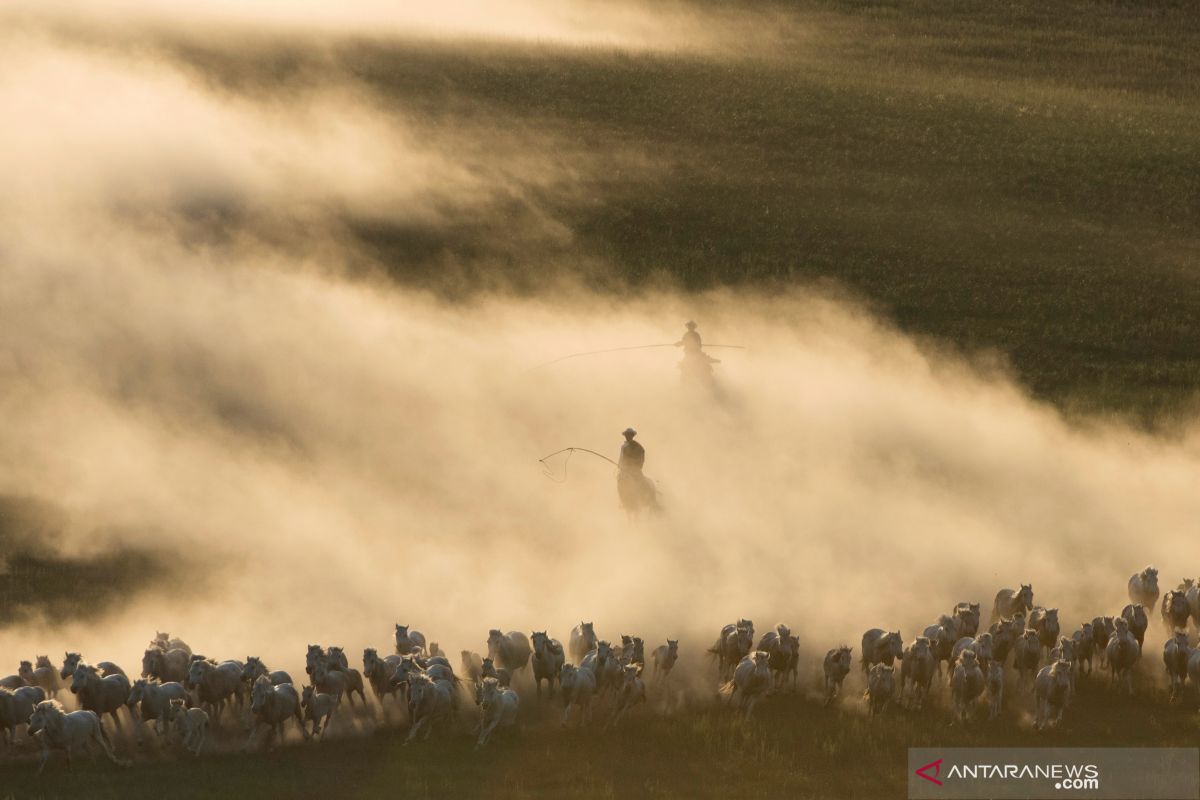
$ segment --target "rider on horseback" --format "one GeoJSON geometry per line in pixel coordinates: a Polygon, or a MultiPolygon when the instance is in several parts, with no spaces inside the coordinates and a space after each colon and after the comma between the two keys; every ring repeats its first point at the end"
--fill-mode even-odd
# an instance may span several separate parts
{"type": "Polygon", "coordinates": [[[676,342],[675,346],[684,348],[685,355],[695,355],[700,353],[702,348],[701,337],[697,330],[697,323],[690,320],[684,324],[687,329],[680,341],[676,342]]]}
{"type": "Polygon", "coordinates": [[[701,337],[697,330],[697,323],[689,320],[686,324],[687,329],[680,341],[676,342],[675,346],[684,348],[684,357],[678,366],[685,381],[711,382],[713,375],[712,365],[721,362],[703,352],[702,347],[701,337]]]}
{"type": "Polygon", "coordinates": [[[642,473],[645,460],[645,448],[633,439],[637,433],[634,429],[628,428],[622,433],[626,440],[621,447],[618,463],[619,471],[617,480],[619,497],[624,508],[632,515],[643,509],[657,510],[658,506],[657,501],[657,491],[652,481],[642,473]]]}
{"type": "Polygon", "coordinates": [[[618,462],[618,467],[622,472],[629,471],[641,476],[645,460],[645,448],[633,439],[637,433],[634,429],[628,428],[622,433],[626,441],[621,447],[618,462]]]}

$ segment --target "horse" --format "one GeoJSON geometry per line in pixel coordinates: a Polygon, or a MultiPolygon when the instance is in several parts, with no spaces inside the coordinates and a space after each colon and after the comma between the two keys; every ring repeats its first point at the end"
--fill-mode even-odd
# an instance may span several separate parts
{"type": "MultiPolygon", "coordinates": [[[[501,687],[494,678],[485,678],[482,684],[480,700],[481,716],[480,733],[476,745],[477,749],[485,745],[498,727],[512,728],[515,724],[519,708],[519,699],[515,691],[506,687],[501,687]]],[[[559,675],[555,675],[556,681],[559,675]]]]}
{"type": "Polygon", "coordinates": [[[823,661],[824,685],[824,705],[830,705],[841,691],[843,680],[850,671],[852,666],[852,654],[850,646],[845,645],[828,650],[823,661]]]}
{"type": "Polygon", "coordinates": [[[763,651],[755,651],[742,659],[734,670],[732,679],[722,687],[721,693],[729,692],[727,704],[732,704],[736,696],[738,698],[739,710],[747,716],[751,714],[756,704],[771,688],[773,680],[769,664],[769,654],[763,651]]]}
{"type": "Polygon", "coordinates": [[[187,679],[191,656],[190,652],[181,648],[165,650],[155,647],[144,650],[141,678],[154,678],[164,682],[174,682],[181,683],[187,679]]]}
{"type": "Polygon", "coordinates": [[[243,749],[248,751],[257,738],[259,728],[263,725],[268,725],[268,735],[267,744],[268,750],[277,732],[281,742],[284,737],[283,723],[290,718],[294,718],[305,740],[310,738],[302,716],[299,696],[292,684],[273,686],[267,676],[260,676],[253,686],[251,697],[251,708],[254,722],[248,739],[243,749]]]}
{"type": "Polygon", "coordinates": [[[448,681],[432,679],[422,671],[409,676],[410,710],[412,724],[405,744],[412,743],[422,731],[424,740],[428,739],[435,724],[453,720],[453,685],[448,681]]]}
{"type": "Polygon", "coordinates": [[[241,677],[244,684],[251,688],[260,676],[265,675],[270,679],[272,685],[281,685],[285,683],[294,683],[289,673],[282,670],[271,671],[260,658],[255,656],[247,656],[241,677]]]}
{"type": "MultiPolygon", "coordinates": [[[[74,652],[66,652],[63,665],[60,671],[60,679],[65,680],[73,676],[76,668],[82,660],[80,653],[74,652]]],[[[105,661],[101,661],[94,665],[99,669],[101,677],[107,677],[114,674],[125,675],[124,670],[113,662],[105,661]]]]}
{"type": "Polygon", "coordinates": [[[36,657],[36,665],[31,665],[25,661],[21,661],[21,668],[18,674],[25,680],[28,685],[41,687],[50,699],[54,699],[61,688],[61,679],[47,656],[42,655],[36,657]],[[30,670],[25,670],[25,665],[30,665],[30,670]]]}
{"type": "Polygon", "coordinates": [[[123,674],[112,674],[101,677],[96,667],[79,661],[72,676],[71,691],[78,696],[81,709],[94,712],[99,718],[106,714],[111,716],[116,726],[120,731],[120,722],[116,712],[128,702],[131,690],[129,679],[123,674]]]}
{"type": "Polygon", "coordinates": [[[532,653],[532,649],[528,638],[521,631],[511,631],[506,634],[497,629],[492,629],[489,633],[487,643],[489,655],[497,664],[513,673],[525,668],[528,664],[532,653]]]}
{"type": "Polygon", "coordinates": [[[241,680],[245,665],[235,660],[227,660],[219,664],[198,655],[193,657],[185,684],[186,687],[196,689],[200,704],[210,707],[214,724],[219,721],[220,716],[228,701],[233,700],[239,709],[244,705],[246,689],[241,680]]]}
{"type": "Polygon", "coordinates": [[[594,631],[594,626],[592,622],[582,622],[571,630],[569,641],[569,648],[572,661],[576,664],[581,663],[583,658],[596,647],[598,639],[594,631]]]}
{"type": "Polygon", "coordinates": [[[654,663],[653,677],[655,681],[660,680],[667,681],[671,672],[678,658],[678,640],[672,640],[668,639],[666,644],[658,647],[652,652],[652,659],[654,663]]]}
{"type": "Polygon", "coordinates": [[[188,692],[180,682],[161,683],[155,680],[142,679],[134,681],[127,701],[131,711],[137,707],[137,713],[134,717],[137,740],[140,744],[143,740],[143,722],[156,722],[155,729],[161,736],[164,732],[160,723],[165,719],[167,705],[173,700],[188,701],[188,692]]]}
{"type": "Polygon", "coordinates": [[[661,508],[658,499],[658,491],[654,481],[640,472],[626,469],[619,472],[617,478],[618,497],[622,507],[631,518],[639,516],[644,510],[653,514],[659,512],[661,508]]]}
{"type": "Polygon", "coordinates": [[[560,671],[559,681],[564,705],[564,712],[561,723],[561,728],[566,728],[571,717],[573,708],[578,711],[579,724],[580,728],[591,719],[591,704],[597,688],[596,676],[589,667],[564,664],[560,671]]]}
{"type": "Polygon", "coordinates": [[[169,636],[169,633],[161,632],[156,632],[155,638],[149,643],[149,647],[165,650],[181,649],[188,653],[189,660],[193,653],[192,648],[181,639],[169,636]]]}
{"type": "Polygon", "coordinates": [[[396,654],[401,656],[414,653],[419,654],[426,652],[426,638],[420,631],[410,630],[410,626],[395,624],[395,640],[396,654]]]}
{"type": "Polygon", "coordinates": [[[389,655],[380,659],[376,648],[366,648],[363,653],[364,675],[372,687],[375,696],[382,707],[384,697],[390,695],[394,698],[399,690],[398,686],[392,684],[391,680],[402,659],[396,655],[389,655]]]}
{"type": "Polygon", "coordinates": [[[641,677],[642,667],[636,664],[628,664],[623,669],[623,680],[617,698],[617,710],[606,727],[615,728],[624,714],[637,705],[646,702],[646,695],[644,682],[641,677]]]}
{"type": "Polygon", "coordinates": [[[1033,592],[1031,584],[1021,584],[1019,590],[1003,589],[998,592],[995,598],[990,622],[994,622],[1002,618],[1011,617],[1018,613],[1027,613],[1033,609],[1033,592]]]}
{"type": "Polygon", "coordinates": [[[184,749],[198,757],[206,738],[209,721],[209,716],[204,710],[197,707],[187,708],[184,700],[178,699],[171,699],[166,707],[164,721],[169,724],[173,724],[173,730],[184,749]]]}
{"type": "Polygon", "coordinates": [[[111,761],[119,766],[128,766],[128,763],[117,758],[98,715],[89,709],[65,713],[61,704],[56,700],[46,700],[38,703],[29,719],[29,735],[41,734],[42,756],[38,771],[39,776],[48,762],[52,748],[62,750],[67,754],[68,767],[72,761],[73,749],[80,747],[90,752],[95,744],[111,761]]]}
{"type": "Polygon", "coordinates": [[[319,734],[322,741],[331,723],[331,719],[338,704],[337,700],[333,695],[317,692],[312,685],[303,687],[301,705],[303,712],[303,720],[313,722],[312,736],[319,734]],[[322,719],[325,723],[322,728],[322,719]]]}
{"type": "Polygon", "coordinates": [[[552,699],[561,668],[565,661],[562,645],[558,640],[549,638],[546,631],[538,632],[534,631],[532,635],[532,644],[533,648],[532,663],[537,695],[540,700],[541,694],[541,684],[544,679],[548,685],[548,695],[552,699]]]}
{"type": "Polygon", "coordinates": [[[708,649],[708,653],[717,657],[718,663],[718,675],[721,680],[729,680],[735,667],[739,664],[742,659],[750,653],[753,647],[753,627],[745,624],[745,619],[738,622],[724,625],[715,644],[708,649]]]}

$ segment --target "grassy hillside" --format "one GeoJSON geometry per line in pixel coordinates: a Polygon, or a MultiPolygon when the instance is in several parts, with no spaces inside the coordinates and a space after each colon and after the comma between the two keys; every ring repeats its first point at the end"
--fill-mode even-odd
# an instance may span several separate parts
{"type": "Polygon", "coordinates": [[[628,291],[665,282],[691,290],[720,285],[763,286],[831,281],[850,289],[907,330],[961,346],[1004,352],[1033,392],[1068,409],[1105,410],[1160,421],[1193,407],[1200,380],[1200,55],[1200,19],[1186,3],[895,3],[827,2],[763,6],[763,44],[741,43],[742,55],[642,54],[536,46],[354,42],[319,51],[295,40],[218,51],[181,43],[173,53],[233,92],[269,93],[313,85],[331,72],[346,76],[435,138],[472,130],[506,160],[537,132],[550,131],[571,150],[611,158],[606,168],[580,175],[568,190],[543,186],[513,167],[511,195],[441,226],[345,213],[345,227],[398,281],[460,291],[467,281],[540,291],[562,272],[607,290],[628,291]],[[547,215],[570,232],[564,238],[521,238],[522,224],[547,215]]]}

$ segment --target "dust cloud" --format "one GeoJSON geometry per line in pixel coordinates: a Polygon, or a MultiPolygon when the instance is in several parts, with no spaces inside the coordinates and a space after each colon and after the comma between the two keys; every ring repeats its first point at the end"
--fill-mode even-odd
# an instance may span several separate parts
{"type": "Polygon", "coordinates": [[[602,258],[571,250],[573,233],[538,198],[572,196],[580,180],[621,164],[653,171],[654,157],[626,144],[600,153],[560,139],[557,132],[462,128],[433,138],[423,122],[334,81],[277,102],[230,93],[155,52],[99,52],[23,24],[2,35],[10,67],[1,78],[0,187],[0,493],[9,503],[51,509],[54,526],[11,532],[4,558],[134,559],[119,575],[117,599],[97,606],[92,583],[69,587],[76,614],[25,599],[26,612],[0,626],[4,663],[67,649],[133,666],[155,630],[170,631],[211,657],[261,656],[271,665],[295,669],[308,642],[388,649],[394,622],[413,625],[450,652],[483,648],[488,628],[547,630],[565,640],[572,623],[593,619],[601,636],[684,637],[686,660],[733,618],[789,622],[819,652],[877,625],[911,634],[963,599],[989,603],[998,588],[1032,581],[1038,603],[1059,607],[1065,624],[1121,608],[1127,575],[1153,562],[1168,587],[1193,566],[1200,442],[1194,429],[1159,438],[1108,423],[1069,421],[1031,399],[989,354],[958,354],[906,337],[859,305],[828,290],[601,293],[561,283],[518,294],[498,286],[455,297],[405,287],[361,267],[374,257],[338,223],[348,212],[430,228],[492,215],[477,262],[519,256],[532,265],[603,270],[602,258]],[[551,480],[537,459],[571,445],[616,455],[625,426],[638,428],[666,513],[631,521],[619,508],[612,465],[585,454],[554,460],[551,480]],[[672,347],[541,363],[572,352],[675,341],[685,319],[696,318],[707,341],[747,346],[718,352],[717,392],[681,383],[672,347]]]}

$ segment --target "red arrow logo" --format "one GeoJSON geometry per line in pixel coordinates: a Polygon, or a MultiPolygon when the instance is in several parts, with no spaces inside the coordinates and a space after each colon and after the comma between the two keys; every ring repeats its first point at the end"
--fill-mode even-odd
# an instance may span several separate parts
{"type": "Polygon", "coordinates": [[[940,758],[935,761],[929,763],[916,769],[915,774],[939,786],[943,785],[943,782],[939,780],[936,776],[940,775],[940,769],[943,759],[940,758]],[[933,776],[926,773],[933,767],[933,776]]]}

